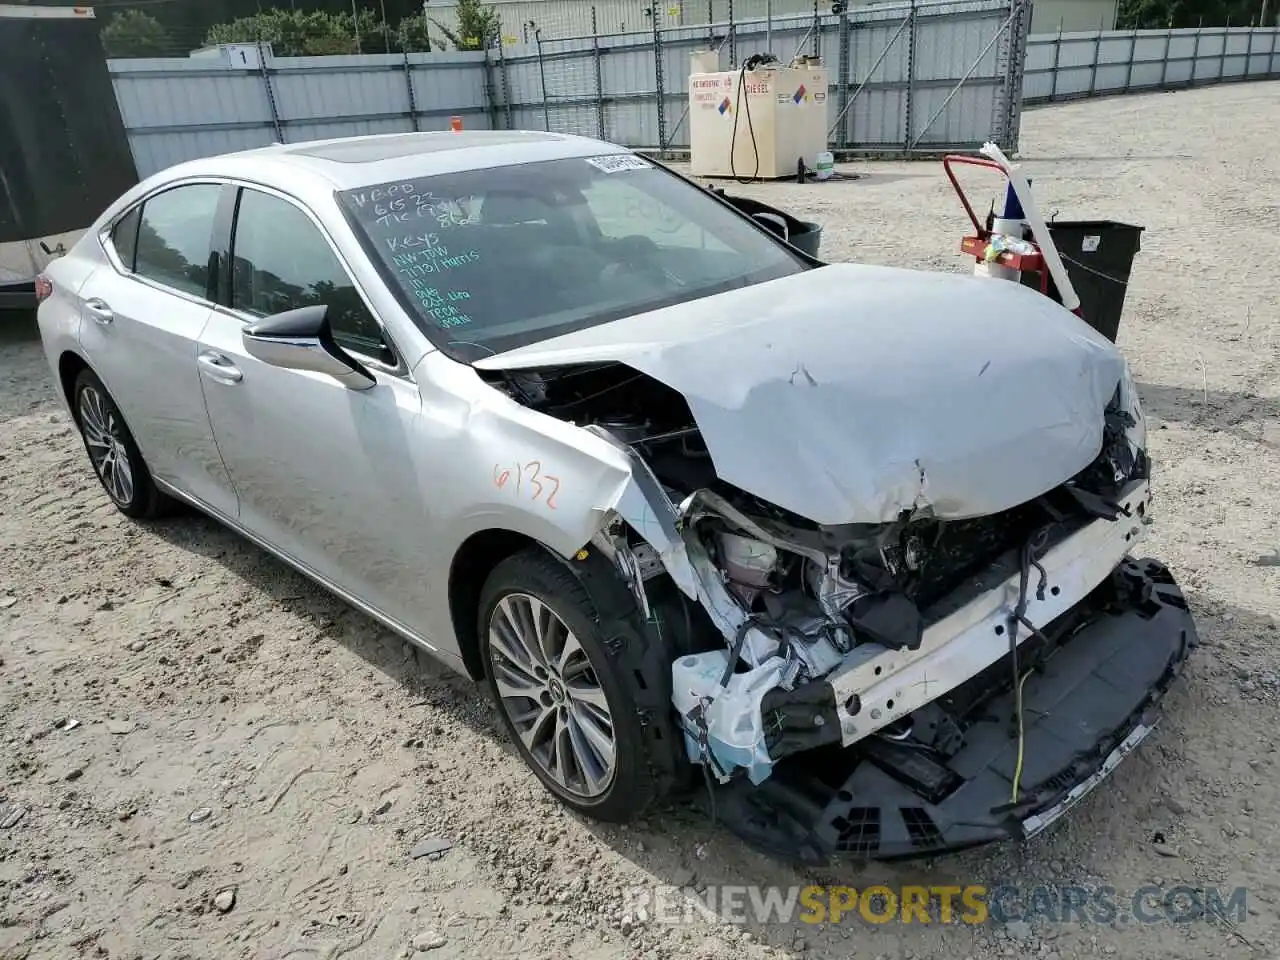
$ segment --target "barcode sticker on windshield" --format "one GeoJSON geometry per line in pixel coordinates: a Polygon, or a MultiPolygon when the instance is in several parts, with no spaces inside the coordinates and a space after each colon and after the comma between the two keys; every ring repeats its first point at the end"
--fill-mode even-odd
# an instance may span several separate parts
{"type": "Polygon", "coordinates": [[[627,154],[585,158],[587,162],[603,172],[609,174],[631,170],[649,169],[651,165],[645,160],[638,156],[627,154]]]}

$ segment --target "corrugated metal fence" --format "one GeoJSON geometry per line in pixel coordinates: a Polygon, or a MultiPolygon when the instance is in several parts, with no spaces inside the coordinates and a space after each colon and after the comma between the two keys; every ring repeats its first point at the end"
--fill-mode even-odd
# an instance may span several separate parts
{"type": "Polygon", "coordinates": [[[1029,104],[1143,90],[1170,89],[1235,80],[1258,79],[1280,79],[1280,28],[1217,28],[1071,33],[1029,37],[1024,75],[1024,102],[1029,104]]]}
{"type": "Polygon", "coordinates": [[[1010,151],[1017,147],[1029,0],[929,0],[862,7],[837,15],[775,17],[770,21],[728,22],[619,34],[498,45],[488,52],[276,58],[264,47],[238,51],[236,56],[110,61],[111,73],[140,172],[144,175],[185,159],[266,144],[366,133],[448,128],[449,116],[460,115],[469,128],[524,128],[579,133],[641,148],[678,151],[688,145],[687,84],[691,52],[718,47],[724,69],[734,69],[753,53],[772,52],[785,62],[797,53],[821,55],[829,71],[830,142],[837,151],[896,154],[974,147],[991,138],[1010,151]]]}
{"type": "Polygon", "coordinates": [[[425,54],[273,58],[268,51],[250,49],[247,57],[136,59],[114,60],[108,64],[140,176],[185,160],[270,144],[364,134],[448,128],[450,116],[461,115],[468,127],[485,128],[491,125],[485,54],[464,52],[425,54]]]}

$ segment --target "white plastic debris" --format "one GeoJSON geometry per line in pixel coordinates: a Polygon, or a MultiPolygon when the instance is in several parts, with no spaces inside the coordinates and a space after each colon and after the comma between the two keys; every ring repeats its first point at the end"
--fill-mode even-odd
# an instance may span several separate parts
{"type": "Polygon", "coordinates": [[[761,706],[764,694],[780,685],[787,662],[774,656],[748,672],[732,674],[726,687],[720,685],[729,660],[727,649],[680,657],[673,665],[673,700],[683,719],[687,749],[692,762],[705,763],[709,752],[717,778],[723,779],[735,767],[744,767],[752,783],[756,785],[769,777],[773,765],[765,742],[761,706]]]}

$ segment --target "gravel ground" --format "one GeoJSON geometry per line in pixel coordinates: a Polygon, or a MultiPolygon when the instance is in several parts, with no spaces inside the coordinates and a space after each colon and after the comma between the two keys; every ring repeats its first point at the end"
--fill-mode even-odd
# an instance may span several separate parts
{"type": "MultiPolygon", "coordinates": [[[[68,417],[56,403],[37,343],[0,343],[0,957],[226,957],[345,956],[696,957],[1141,957],[1268,956],[1280,943],[1280,840],[1274,733],[1280,723],[1280,552],[1280,293],[1275,289],[1280,252],[1280,85],[1252,84],[1058,106],[1025,115],[1023,153],[1043,204],[1067,218],[1112,218],[1147,225],[1121,332],[1152,420],[1158,509],[1146,550],[1170,563],[1188,592],[1205,641],[1168,703],[1168,718],[1132,759],[1042,839],[911,866],[844,866],[807,874],[755,855],[688,809],[663,809],[629,830],[602,826],[562,813],[510,751],[482,694],[244,541],[196,516],[140,527],[116,514],[93,478],[68,417]],[[642,884],[804,884],[812,882],[1107,884],[1125,891],[1149,883],[1248,888],[1248,915],[1241,924],[980,925],[664,925],[627,913],[620,892],[642,884]],[[412,859],[409,851],[425,837],[454,843],[442,857],[412,859]]],[[[748,187],[747,192],[823,221],[827,257],[967,270],[955,249],[966,223],[936,163],[855,165],[858,182],[748,187]]]]}

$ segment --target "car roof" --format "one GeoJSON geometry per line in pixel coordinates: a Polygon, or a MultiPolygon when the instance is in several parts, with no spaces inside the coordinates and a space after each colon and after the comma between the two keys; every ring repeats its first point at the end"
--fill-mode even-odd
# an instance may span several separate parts
{"type": "Polygon", "coordinates": [[[225,176],[253,181],[301,196],[313,189],[327,193],[399,180],[411,180],[435,175],[558,159],[631,153],[624,147],[585,137],[539,131],[493,131],[483,130],[384,134],[274,145],[186,162],[164,170],[164,179],[225,176]]]}

